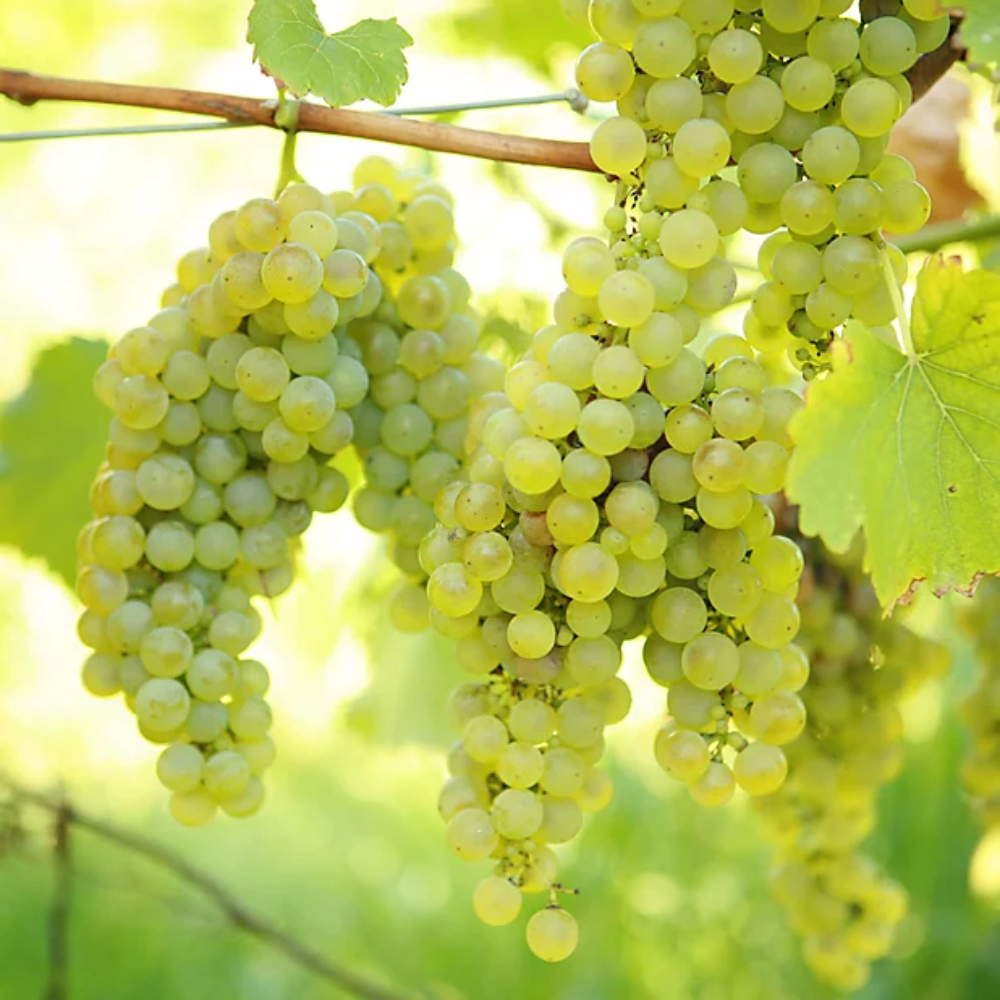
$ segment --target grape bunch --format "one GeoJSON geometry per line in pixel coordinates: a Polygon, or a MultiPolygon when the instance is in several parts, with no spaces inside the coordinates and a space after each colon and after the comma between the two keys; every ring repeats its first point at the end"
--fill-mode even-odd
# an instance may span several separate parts
{"type": "Polygon", "coordinates": [[[451,194],[443,187],[418,175],[403,178],[390,162],[372,157],[359,165],[355,178],[364,182],[357,200],[381,224],[382,250],[371,262],[384,290],[383,304],[375,314],[353,320],[345,330],[359,350],[358,356],[370,378],[370,390],[354,411],[354,446],[363,464],[363,482],[352,498],[355,517],[364,528],[391,536],[390,556],[405,578],[389,604],[393,622],[405,632],[427,628],[429,611],[423,585],[426,577],[419,560],[419,545],[436,524],[433,504],[444,487],[458,478],[462,466],[470,400],[503,386],[504,365],[477,350],[482,322],[470,304],[470,286],[453,265],[455,238],[451,194]],[[395,198],[383,208],[365,203],[364,192],[377,185],[387,195],[403,183],[414,187],[403,221],[394,221],[395,198]]]}
{"type": "Polygon", "coordinates": [[[721,805],[740,787],[752,794],[768,794],[781,784],[787,767],[780,746],[797,737],[805,722],[805,710],[796,692],[809,672],[801,652],[790,645],[799,626],[795,595],[803,557],[793,542],[774,535],[774,517],[761,498],[781,490],[791,445],[786,425],[802,404],[795,392],[770,386],[747,341],[734,335],[713,340],[704,359],[685,346],[701,326],[697,309],[679,320],[676,287],[689,281],[686,273],[651,255],[636,271],[625,266],[605,243],[587,236],[571,243],[562,258],[567,287],[554,304],[554,324],[537,331],[528,354],[508,371],[504,387],[474,400],[470,415],[465,476],[441,492],[434,507],[439,523],[419,547],[434,627],[456,640],[459,664],[482,679],[459,688],[451,705],[463,737],[451,756],[441,806],[454,852],[471,860],[496,859],[495,871],[476,894],[476,912],[489,924],[515,920],[522,892],[549,886],[551,903],[528,921],[528,945],[544,960],[564,959],[577,941],[572,919],[559,905],[552,846],[576,835],[584,812],[600,810],[611,799],[611,783],[595,766],[603,751],[602,730],[622,719],[630,708],[630,692],[617,675],[624,641],[647,633],[646,660],[653,678],[668,688],[672,723],[657,737],[656,758],[704,804],[721,805]]]}
{"type": "Polygon", "coordinates": [[[860,989],[869,979],[873,961],[889,953],[908,906],[907,894],[862,847],[875,825],[879,787],[897,776],[903,764],[899,702],[927,680],[945,673],[949,660],[944,647],[911,631],[902,621],[885,619],[861,567],[860,553],[836,558],[815,542],[807,544],[809,567],[801,598],[803,628],[799,642],[812,659],[812,675],[802,693],[810,715],[806,732],[788,748],[790,771],[786,785],[772,796],[756,800],[769,838],[774,843],[777,862],[771,888],[797,934],[802,935],[804,959],[816,976],[845,991],[860,989]]]}
{"type": "MultiPolygon", "coordinates": [[[[218,217],[209,228],[208,246],[183,255],[157,315],[121,338],[95,376],[95,393],[113,412],[106,457],[91,490],[94,518],[80,534],[77,592],[85,607],[78,633],[92,651],[83,668],[83,684],[98,697],[122,692],[146,739],[166,746],[156,766],[176,820],[198,826],[222,810],[232,816],[250,816],[263,802],[262,775],[274,760],[266,667],[244,654],[262,628],[253,597],[275,598],[292,585],[296,550],[313,514],[337,511],[348,499],[349,481],[331,462],[352,443],[366,456],[368,480],[384,487],[387,467],[394,469],[390,489],[400,492],[413,455],[425,492],[443,455],[451,479],[464,425],[448,426],[442,395],[464,400],[461,371],[451,368],[414,406],[397,376],[394,400],[380,378],[392,376],[375,342],[430,364],[447,336],[429,330],[448,326],[450,360],[471,364],[478,329],[464,314],[469,288],[450,266],[453,247],[450,198],[431,180],[375,157],[358,164],[353,192],[324,193],[306,184],[291,185],[275,200],[258,198],[218,217]],[[412,326],[424,327],[422,344],[406,347],[412,326]]],[[[405,542],[426,520],[423,501],[387,495],[387,521],[405,542]]]]}
{"type": "Polygon", "coordinates": [[[784,351],[808,379],[829,367],[827,351],[836,331],[853,317],[891,340],[906,271],[906,258],[881,238],[883,228],[898,234],[916,232],[929,218],[930,200],[907,160],[884,152],[889,132],[913,98],[906,73],[921,55],[936,48],[947,38],[951,23],[934,0],[906,0],[901,4],[861,4],[862,22],[843,16],[853,4],[845,0],[591,0],[588,17],[601,40],[583,51],[577,64],[577,85],[593,101],[616,101],[618,113],[597,127],[590,144],[594,160],[604,172],[620,179],[639,216],[627,228],[625,213],[612,212],[616,256],[632,264],[657,241],[667,264],[688,271],[695,308],[721,303],[734,275],[719,250],[719,240],[741,230],[763,236],[757,263],[764,278],[745,317],[745,336],[762,352],[784,351]]]}
{"type": "Polygon", "coordinates": [[[981,582],[973,603],[963,611],[960,621],[966,633],[974,640],[977,660],[977,674],[975,686],[961,704],[960,715],[972,738],[971,745],[962,766],[961,777],[963,786],[971,798],[974,810],[984,825],[991,828],[1000,825],[1000,613],[1000,580],[991,576],[981,582]]]}

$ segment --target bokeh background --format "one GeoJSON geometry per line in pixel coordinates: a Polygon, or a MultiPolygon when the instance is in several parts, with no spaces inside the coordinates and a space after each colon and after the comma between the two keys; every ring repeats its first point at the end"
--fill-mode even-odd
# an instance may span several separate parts
{"type": "MultiPolygon", "coordinates": [[[[636,699],[632,718],[611,734],[609,764],[618,785],[614,804],[565,852],[584,944],[571,962],[548,968],[526,952],[521,924],[494,931],[474,921],[468,897],[482,870],[451,857],[434,807],[446,749],[455,737],[446,710],[448,690],[463,679],[446,640],[395,635],[383,610],[394,577],[379,542],[359,529],[345,509],[310,528],[301,582],[270,611],[256,654],[272,668],[279,762],[269,776],[270,802],[258,818],[187,831],[173,824],[151,770],[157,750],[140,739],[121,704],[89,698],[79,686],[74,597],[38,554],[0,546],[0,768],[41,790],[63,785],[76,804],[121,826],[153,836],[217,877],[245,901],[333,960],[430,999],[822,1000],[827,994],[802,969],[794,942],[767,892],[768,852],[743,800],[717,813],[699,809],[653,765],[650,747],[664,701],[630,656],[626,669],[636,699]]],[[[0,395],[15,412],[40,351],[71,336],[114,338],[152,314],[180,253],[202,243],[212,217],[274,187],[282,136],[250,129],[176,136],[98,138],[0,144],[0,395]]],[[[979,1000],[1000,995],[1000,841],[982,840],[955,786],[964,741],[953,710],[975,671],[947,603],[930,602],[914,619],[953,645],[955,670],[905,706],[908,769],[886,793],[874,850],[913,894],[913,911],[894,960],[882,963],[863,1000],[979,1000]]],[[[106,1000],[317,999],[343,995],[237,931],[186,885],[124,850],[81,832],[74,839],[76,881],[71,922],[72,997],[106,1000]]],[[[298,161],[305,178],[329,190],[346,185],[356,160],[373,151],[435,172],[455,194],[462,247],[459,258],[501,353],[546,319],[546,304],[559,288],[559,249],[571,235],[596,228],[608,194],[600,179],[538,168],[512,168],[329,137],[302,136],[298,161]]],[[[271,96],[244,40],[248,0],[7,0],[0,11],[0,65],[54,74],[271,96]]],[[[415,39],[402,106],[543,93],[571,85],[573,56],[587,39],[564,24],[557,0],[355,0],[317,5],[331,29],[365,16],[398,16],[415,39]]],[[[1000,198],[993,124],[983,87],[959,79],[930,99],[906,141],[950,217],[1000,198]]],[[[41,442],[32,455],[46,546],[72,538],[86,514],[86,474],[101,452],[101,428],[84,402],[99,352],[81,348],[78,367],[59,373],[65,392],[30,414],[41,442]]],[[[46,922],[53,878],[48,817],[28,811],[24,843],[0,836],[0,1000],[41,997],[47,977],[46,922]]],[[[53,104],[27,108],[0,103],[0,132],[176,120],[136,110],[53,104]]],[[[552,137],[585,138],[591,124],[564,105],[462,114],[462,124],[552,137]]],[[[12,470],[0,420],[0,499],[10,498],[12,470]]],[[[0,523],[0,542],[15,535],[0,523]]]]}

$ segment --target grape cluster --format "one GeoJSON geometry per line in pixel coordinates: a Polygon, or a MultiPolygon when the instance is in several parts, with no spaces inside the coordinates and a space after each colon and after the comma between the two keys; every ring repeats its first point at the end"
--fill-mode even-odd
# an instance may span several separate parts
{"type": "MultiPolygon", "coordinates": [[[[567,929],[571,919],[556,903],[555,857],[548,848],[577,834],[584,811],[597,811],[611,799],[611,783],[595,766],[603,751],[602,730],[626,716],[631,696],[618,675],[623,641],[648,633],[645,659],[655,680],[668,687],[672,723],[657,736],[656,758],[704,804],[724,804],[738,785],[751,794],[768,794],[781,784],[787,767],[780,747],[801,733],[806,712],[795,691],[809,671],[801,652],[791,645],[799,625],[794,598],[804,562],[794,542],[774,536],[774,518],[761,498],[781,490],[789,457],[788,422],[802,404],[798,394],[771,386],[743,337],[718,337],[701,357],[684,345],[698,333],[701,314],[683,300],[689,275],[652,255],[633,271],[598,239],[584,237],[569,244],[562,262],[567,285],[554,304],[554,324],[537,331],[530,350],[507,374],[503,391],[487,392],[471,405],[465,476],[441,492],[434,507],[439,523],[419,547],[434,627],[457,641],[459,663],[481,678],[458,689],[452,707],[462,731],[441,801],[452,847],[461,857],[499,861],[477,899],[476,910],[487,923],[506,923],[518,916],[520,892],[549,885],[553,905],[533,917],[567,929]],[[489,902],[502,893],[510,904],[495,914],[489,902]]],[[[528,943],[542,959],[565,958],[576,938],[568,932],[549,948],[529,926],[528,943]]]]}
{"type": "Polygon", "coordinates": [[[965,632],[974,640],[978,667],[975,687],[961,703],[960,712],[962,720],[971,733],[972,741],[961,771],[962,784],[971,798],[973,807],[985,826],[994,827],[1000,825],[1000,612],[1000,580],[991,576],[981,582],[974,601],[963,613],[960,620],[965,632]]]}
{"type": "Polygon", "coordinates": [[[899,702],[926,680],[940,675],[948,668],[947,650],[896,620],[885,620],[870,585],[861,571],[859,554],[834,558],[814,542],[808,546],[809,568],[800,599],[803,625],[800,643],[812,659],[812,676],[802,693],[810,715],[806,732],[788,748],[790,771],[787,783],[775,794],[756,801],[770,840],[774,842],[778,865],[773,874],[772,890],[796,932],[804,938],[803,956],[814,974],[838,988],[851,992],[868,982],[873,961],[889,953],[908,905],[907,894],[862,847],[875,825],[879,789],[898,774],[903,764],[899,702]]]}
{"type": "Polygon", "coordinates": [[[906,74],[922,53],[936,49],[947,37],[951,23],[933,0],[906,0],[901,4],[861,4],[862,23],[844,16],[852,0],[591,0],[589,20],[601,40],[583,51],[576,68],[579,87],[593,101],[616,101],[618,113],[598,126],[591,141],[592,158],[603,171],[625,181],[640,216],[632,228],[618,212],[615,255],[632,263],[657,242],[668,265],[688,271],[696,307],[722,303],[734,277],[719,248],[719,240],[741,230],[764,236],[757,259],[765,281],[755,292],[745,320],[745,335],[761,352],[784,351],[808,379],[829,367],[826,353],[836,331],[852,317],[890,337],[906,272],[905,256],[882,240],[882,229],[902,234],[918,230],[929,218],[930,200],[905,158],[884,153],[889,132],[913,98],[906,74]]]}
{"type": "MultiPolygon", "coordinates": [[[[469,289],[451,267],[451,201],[436,183],[373,157],[357,166],[354,191],[326,195],[305,183],[290,186],[275,200],[258,198],[218,217],[209,228],[208,245],[182,256],[158,314],[120,339],[95,377],[95,393],[113,412],[106,457],[91,490],[94,518],[80,534],[77,593],[85,606],[78,632],[92,652],[83,668],[84,685],[93,693],[107,698],[121,691],[145,738],[165,745],[156,773],[171,794],[170,811],[182,824],[201,825],[221,810],[233,816],[251,816],[264,800],[261,776],[274,760],[266,667],[243,655],[262,628],[252,598],[279,596],[293,583],[295,548],[314,514],[336,511],[348,499],[349,481],[330,462],[353,442],[365,457],[369,483],[385,488],[387,466],[394,469],[390,490],[433,478],[434,458],[416,458],[423,475],[408,475],[411,456],[431,454],[431,417],[443,418],[441,397],[462,375],[425,393],[418,411],[397,384],[395,400],[379,380],[392,374],[375,344],[393,343],[397,355],[430,359],[446,340],[428,329],[450,323],[452,360],[469,362],[478,329],[462,322],[469,289]],[[415,325],[436,342],[407,349],[415,325]]],[[[386,493],[391,513],[386,522],[406,541],[427,517],[396,510],[409,501],[386,493]]],[[[437,436],[454,453],[461,430],[441,425],[437,436]]]]}
{"type": "Polygon", "coordinates": [[[402,175],[386,160],[369,158],[355,172],[356,181],[363,182],[357,200],[381,224],[382,248],[371,264],[385,291],[379,312],[350,322],[346,332],[360,349],[359,358],[371,380],[369,392],[354,411],[354,446],[363,463],[363,483],[352,497],[356,521],[370,530],[391,535],[390,555],[405,578],[389,603],[393,623],[406,632],[427,628],[429,610],[423,584],[426,578],[419,559],[419,545],[436,524],[433,504],[444,487],[456,479],[462,466],[470,400],[503,385],[504,365],[477,351],[482,323],[470,304],[470,286],[453,265],[455,238],[451,194],[442,186],[419,175],[402,175]],[[401,222],[392,220],[398,208],[394,198],[382,207],[366,203],[364,193],[374,187],[410,202],[401,222]]]}

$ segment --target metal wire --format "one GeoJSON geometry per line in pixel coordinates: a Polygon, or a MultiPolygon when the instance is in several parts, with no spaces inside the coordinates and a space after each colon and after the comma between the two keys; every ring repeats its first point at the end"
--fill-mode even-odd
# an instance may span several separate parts
{"type": "Polygon", "coordinates": [[[218,122],[191,122],[174,124],[119,126],[24,132],[0,134],[0,142],[16,142],[73,138],[80,138],[131,135],[148,135],[168,133],[182,133],[252,127],[258,123],[218,122]]]}
{"type": "MultiPolygon", "coordinates": [[[[0,134],[0,143],[7,143],[72,138],[169,134],[260,127],[256,122],[237,122],[221,121],[99,127],[21,132],[0,134]]],[[[564,92],[516,98],[504,98],[457,104],[420,106],[409,108],[394,108],[376,113],[400,117],[412,117],[431,116],[477,110],[488,110],[565,102],[575,111],[581,113],[587,108],[587,99],[575,88],[564,92]]]]}

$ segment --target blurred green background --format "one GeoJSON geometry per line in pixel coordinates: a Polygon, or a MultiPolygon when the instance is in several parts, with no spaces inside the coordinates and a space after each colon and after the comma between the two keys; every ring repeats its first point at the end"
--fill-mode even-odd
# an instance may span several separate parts
{"type": "MultiPolygon", "coordinates": [[[[0,767],[41,789],[64,785],[81,808],[169,845],[328,959],[419,996],[443,1000],[648,998],[662,1000],[823,1000],[766,890],[768,854],[743,800],[717,813],[697,808],[655,768],[649,748],[662,712],[662,693],[643,678],[633,648],[625,669],[636,694],[634,716],[611,735],[609,761],[618,787],[613,805],[564,852],[584,945],[570,963],[549,968],[527,953],[521,924],[494,931],[475,922],[468,898],[482,871],[449,855],[435,807],[445,751],[454,737],[446,709],[448,690],[463,678],[444,639],[395,635],[381,609],[393,579],[377,541],[362,533],[346,510],[312,527],[301,583],[270,612],[257,654],[273,671],[279,763],[269,776],[270,803],[258,818],[185,831],[171,822],[151,770],[157,749],[140,740],[120,704],[88,698],[79,686],[74,598],[39,555],[72,536],[86,515],[86,465],[100,455],[102,426],[86,402],[95,351],[83,349],[42,401],[23,396],[0,422],[0,501],[45,512],[42,535],[26,554],[0,547],[0,767]],[[11,440],[11,413],[31,421],[41,446],[20,456],[11,440]]],[[[112,338],[152,314],[178,255],[198,244],[215,214],[272,189],[282,137],[261,129],[207,134],[0,144],[0,394],[11,400],[24,390],[36,354],[68,335],[112,338]]],[[[913,912],[895,960],[881,963],[864,1000],[972,1000],[1000,996],[1000,841],[982,841],[955,787],[963,738],[950,708],[971,683],[971,655],[952,632],[948,607],[934,606],[918,619],[955,646],[956,670],[906,706],[909,770],[886,794],[874,851],[913,894],[913,912]]],[[[188,886],[128,852],[82,831],[74,837],[76,882],[71,921],[71,997],[105,1000],[324,999],[342,995],[275,952],[240,934],[188,886]]],[[[270,95],[243,42],[247,0],[8,0],[0,16],[0,65],[67,75],[270,95]]],[[[459,260],[487,317],[530,329],[559,285],[558,247],[570,232],[594,229],[607,195],[599,179],[395,151],[390,156],[435,171],[455,193],[463,248],[459,260]]],[[[564,25],[557,0],[409,0],[318,4],[331,28],[365,16],[399,16],[416,40],[402,105],[538,93],[567,86],[581,38],[564,25]]],[[[47,977],[46,923],[53,879],[48,816],[28,810],[24,845],[0,838],[0,1000],[41,997],[47,977]]],[[[0,103],[0,132],[167,120],[171,116],[119,109],[50,105],[28,109],[0,103]]],[[[307,179],[329,190],[347,184],[354,162],[377,147],[354,140],[304,136],[298,163],[307,179]]],[[[588,123],[562,106],[462,115],[463,124],[553,137],[584,138],[588,123]]],[[[12,513],[0,527],[0,540],[16,538],[12,513]]]]}

